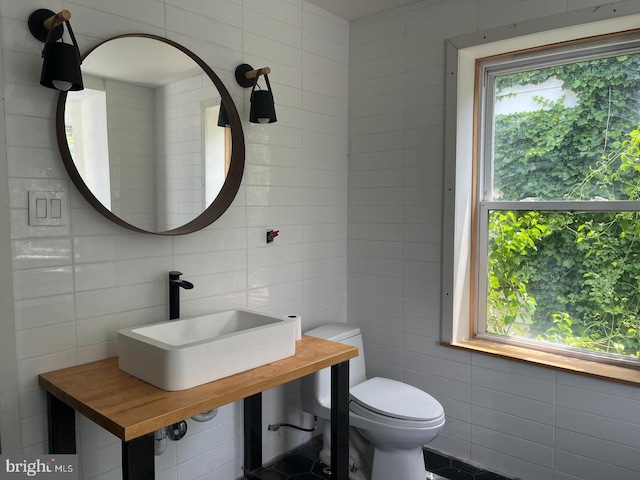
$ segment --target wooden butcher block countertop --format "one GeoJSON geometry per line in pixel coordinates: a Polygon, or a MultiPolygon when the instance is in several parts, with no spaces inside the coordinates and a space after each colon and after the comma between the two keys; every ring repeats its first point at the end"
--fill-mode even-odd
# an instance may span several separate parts
{"type": "Polygon", "coordinates": [[[296,352],[294,356],[186,390],[173,392],[163,390],[142,381],[119,370],[117,357],[41,374],[38,381],[41,387],[71,407],[123,440],[128,441],[198,414],[256,394],[330,366],[341,363],[358,355],[358,348],[304,335],[296,344],[296,352]]]}

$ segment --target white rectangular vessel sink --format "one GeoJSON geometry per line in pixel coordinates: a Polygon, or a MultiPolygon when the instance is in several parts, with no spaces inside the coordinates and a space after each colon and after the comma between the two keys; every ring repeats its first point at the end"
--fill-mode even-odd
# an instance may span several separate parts
{"type": "Polygon", "coordinates": [[[293,319],[283,318],[245,310],[236,309],[195,317],[152,324],[120,330],[118,334],[119,368],[127,373],[164,390],[175,391],[187,389],[279,360],[295,354],[295,323],[293,319]]]}

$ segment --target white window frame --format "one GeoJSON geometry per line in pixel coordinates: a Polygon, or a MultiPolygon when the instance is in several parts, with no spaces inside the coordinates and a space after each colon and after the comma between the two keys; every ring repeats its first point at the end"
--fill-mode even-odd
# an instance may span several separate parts
{"type": "MultiPolygon", "coordinates": [[[[526,344],[501,346],[499,342],[476,337],[477,325],[472,323],[472,306],[477,309],[478,278],[472,278],[473,262],[477,261],[474,245],[480,235],[471,221],[475,215],[487,215],[490,204],[481,204],[474,177],[476,116],[480,114],[480,105],[476,98],[476,60],[482,58],[590,37],[612,34],[637,29],[640,25],[640,14],[618,17],[614,7],[604,11],[588,9],[556,16],[552,24],[556,29],[549,29],[550,19],[542,19],[453,39],[447,42],[446,129],[445,140],[445,190],[443,218],[442,329],[442,344],[449,345],[579,372],[587,370],[591,374],[625,382],[640,384],[640,370],[608,365],[602,370],[594,367],[602,363],[596,358],[592,362],[567,358],[561,353],[533,352],[526,344]],[[618,368],[624,371],[610,371],[618,368]]],[[[560,205],[536,203],[535,209],[570,208],[567,202],[560,205]]],[[[580,210],[600,208],[595,205],[587,206],[581,205],[580,210]]],[[[624,202],[628,209],[637,208],[624,202]]],[[[527,209],[532,210],[534,205],[528,204],[527,209]]],[[[607,210],[614,205],[608,202],[607,210]]],[[[501,207],[509,207],[503,201],[501,207]]]]}

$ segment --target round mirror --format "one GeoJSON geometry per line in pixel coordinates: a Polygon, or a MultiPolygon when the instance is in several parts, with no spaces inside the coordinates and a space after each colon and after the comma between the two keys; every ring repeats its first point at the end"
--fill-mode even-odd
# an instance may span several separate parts
{"type": "Polygon", "coordinates": [[[148,34],[128,34],[112,38],[98,45],[83,56],[82,71],[85,90],[61,92],[58,102],[56,124],[58,142],[63,161],[75,185],[92,206],[109,219],[131,230],[163,235],[180,235],[204,228],[222,215],[234,199],[242,178],[245,151],[242,127],[236,107],[224,84],[207,64],[186,48],[168,39],[148,34]]]}

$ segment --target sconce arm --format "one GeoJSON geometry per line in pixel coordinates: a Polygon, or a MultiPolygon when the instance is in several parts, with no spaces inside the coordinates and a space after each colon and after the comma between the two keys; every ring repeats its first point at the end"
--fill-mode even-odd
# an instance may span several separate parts
{"type": "Polygon", "coordinates": [[[240,86],[244,88],[248,88],[254,86],[256,82],[252,79],[257,79],[261,75],[265,76],[271,73],[271,69],[268,67],[257,69],[253,69],[252,65],[246,64],[241,64],[236,68],[235,73],[235,77],[237,82],[240,86]]]}
{"type": "Polygon", "coordinates": [[[65,22],[70,20],[71,14],[69,10],[63,10],[56,14],[51,16],[43,21],[43,26],[48,30],[50,30],[65,22]]]}
{"type": "Polygon", "coordinates": [[[250,79],[258,77],[261,75],[267,75],[272,72],[271,71],[269,67],[265,67],[259,69],[251,70],[245,73],[245,78],[250,79]]]}

